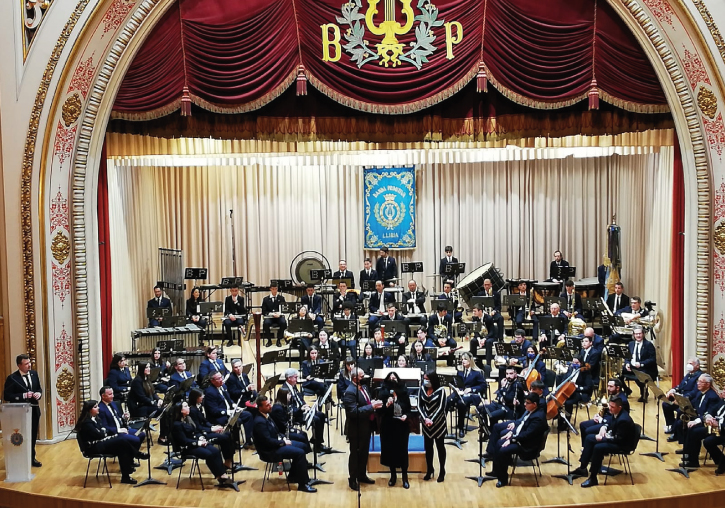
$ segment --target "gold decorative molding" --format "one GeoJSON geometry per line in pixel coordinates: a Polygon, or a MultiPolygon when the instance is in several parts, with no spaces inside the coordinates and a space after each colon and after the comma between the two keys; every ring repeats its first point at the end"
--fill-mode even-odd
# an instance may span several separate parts
{"type": "Polygon", "coordinates": [[[704,114],[711,119],[714,119],[717,112],[718,105],[717,104],[717,99],[714,93],[709,89],[703,86],[701,86],[698,93],[697,99],[698,105],[703,114],[704,114]]]}
{"type": "Polygon", "coordinates": [[[721,255],[725,255],[725,222],[721,222],[715,229],[713,239],[715,246],[721,255]]]}
{"type": "Polygon", "coordinates": [[[68,238],[63,231],[58,231],[53,240],[51,244],[51,251],[55,260],[61,265],[65,263],[68,258],[70,254],[70,250],[71,246],[68,238]]]}
{"type": "Polygon", "coordinates": [[[27,57],[35,37],[46,14],[53,0],[15,0],[20,2],[20,8],[24,14],[22,16],[23,22],[22,32],[23,36],[23,56],[24,62],[27,57]]]}
{"type": "Polygon", "coordinates": [[[715,361],[711,370],[711,375],[715,384],[717,385],[717,391],[720,392],[725,389],[725,358],[721,357],[716,361],[715,361]]]}
{"type": "Polygon", "coordinates": [[[68,127],[76,122],[80,115],[82,110],[82,103],[80,94],[76,92],[69,96],[64,103],[62,110],[62,116],[65,126],[68,127]]]}
{"type": "Polygon", "coordinates": [[[75,376],[71,373],[67,367],[63,367],[61,373],[57,376],[56,381],[56,389],[59,396],[64,400],[69,400],[73,394],[75,390],[75,376]]]}
{"type": "Polygon", "coordinates": [[[722,59],[725,63],[725,40],[720,32],[713,19],[703,0],[692,0],[693,3],[698,10],[714,41],[722,59]]]}

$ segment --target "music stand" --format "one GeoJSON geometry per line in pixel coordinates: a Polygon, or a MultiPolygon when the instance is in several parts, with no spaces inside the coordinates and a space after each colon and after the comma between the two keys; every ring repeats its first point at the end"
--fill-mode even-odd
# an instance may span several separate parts
{"type": "Polygon", "coordinates": [[[371,292],[375,291],[375,285],[376,281],[370,280],[365,280],[361,282],[361,290],[365,292],[371,292]]]}
{"type": "Polygon", "coordinates": [[[652,392],[657,402],[656,427],[657,428],[656,435],[656,449],[654,452],[640,453],[640,455],[658,458],[661,462],[665,462],[663,456],[668,454],[668,452],[659,452],[659,441],[660,427],[659,429],[660,416],[661,402],[666,399],[664,392],[653,382],[650,380],[647,384],[648,387],[652,392]]]}
{"type": "Polygon", "coordinates": [[[415,367],[419,368],[423,372],[435,372],[436,370],[436,362],[434,361],[415,361],[415,367]]]}
{"type": "Polygon", "coordinates": [[[558,280],[567,280],[570,278],[575,278],[576,274],[576,266],[570,266],[566,267],[564,266],[559,266],[557,275],[558,280]]]}
{"type": "Polygon", "coordinates": [[[280,312],[284,314],[297,314],[302,306],[303,304],[300,302],[285,302],[280,304],[280,312]]]}
{"type": "Polygon", "coordinates": [[[336,334],[342,334],[353,333],[357,334],[358,330],[358,323],[359,323],[357,319],[333,319],[333,332],[336,334]]]}
{"type": "Polygon", "coordinates": [[[477,408],[476,414],[479,424],[479,435],[478,442],[479,444],[478,459],[466,459],[467,462],[476,462],[479,466],[479,473],[478,477],[468,476],[466,478],[477,482],[479,489],[485,481],[497,480],[497,477],[493,476],[485,475],[484,472],[486,468],[485,461],[483,454],[483,449],[484,435],[490,436],[490,431],[483,415],[477,408]]]}
{"type": "Polygon", "coordinates": [[[400,334],[405,334],[407,338],[406,330],[407,330],[405,321],[401,320],[392,320],[388,318],[384,315],[382,319],[379,322],[380,326],[385,326],[385,334],[392,333],[395,335],[400,334]]]}
{"type": "Polygon", "coordinates": [[[262,355],[261,365],[273,364],[274,368],[273,373],[276,374],[276,364],[281,361],[285,361],[287,358],[287,349],[281,349],[279,350],[267,351],[262,355]]]}
{"type": "Polygon", "coordinates": [[[566,430],[567,438],[567,457],[565,461],[567,468],[567,474],[563,475],[552,475],[552,477],[568,480],[569,485],[573,485],[573,480],[582,476],[574,473],[571,470],[570,451],[571,453],[570,437],[572,432],[576,435],[580,434],[572,425],[567,417],[563,404],[559,409],[559,422],[564,421],[567,426],[566,430]]]}
{"type": "MultiPolygon", "coordinates": [[[[457,387],[460,382],[457,375],[443,374],[437,374],[442,386],[448,386],[452,385],[457,387]]],[[[457,431],[453,431],[453,434],[449,434],[444,437],[451,442],[446,441],[445,444],[455,446],[459,449],[462,449],[462,445],[468,442],[460,439],[457,431]]],[[[453,415],[454,411],[450,411],[450,423],[449,428],[453,430],[453,415]]]]}
{"type": "Polygon", "coordinates": [[[228,289],[241,286],[243,283],[243,277],[223,277],[220,282],[220,288],[228,289]]]}
{"type": "Polygon", "coordinates": [[[365,359],[359,359],[357,363],[358,368],[362,369],[367,376],[372,376],[375,370],[384,368],[383,358],[379,358],[365,359]]]}
{"type": "MultiPolygon", "coordinates": [[[[327,442],[331,444],[330,432],[329,404],[328,404],[333,385],[332,382],[328,387],[326,393],[315,402],[314,410],[319,410],[324,407],[324,413],[326,417],[327,435],[327,442]]],[[[334,377],[333,373],[336,374],[334,366],[330,361],[326,363],[314,365],[312,369],[312,376],[321,378],[326,380],[334,377]]],[[[339,453],[345,453],[341,451],[334,449],[330,446],[328,451],[321,452],[320,455],[327,455],[339,453]]],[[[330,484],[333,482],[322,482],[325,483],[330,484]]],[[[313,438],[314,434],[314,427],[313,430],[313,438]]]]}
{"type": "Polygon", "coordinates": [[[181,383],[179,390],[181,394],[185,394],[188,392],[195,381],[195,376],[191,376],[193,377],[188,378],[181,383]]]}
{"type": "Polygon", "coordinates": [[[211,314],[216,312],[220,313],[223,312],[223,306],[224,306],[223,302],[200,302],[200,310],[201,314],[205,314],[206,315],[211,314]]]}
{"type": "Polygon", "coordinates": [[[494,296],[472,296],[468,301],[469,307],[472,308],[477,304],[483,309],[494,306],[494,296]]]}
{"type": "Polygon", "coordinates": [[[290,319],[288,326],[288,331],[293,334],[300,333],[305,333],[310,335],[314,335],[314,321],[310,319],[290,319]]]}
{"type": "Polygon", "coordinates": [[[582,305],[584,310],[596,311],[605,312],[607,307],[601,298],[582,298],[582,305]]]}
{"type": "Polygon", "coordinates": [[[629,350],[627,345],[621,344],[608,344],[606,347],[608,356],[615,358],[623,359],[630,356],[629,350]]]}
{"type": "Polygon", "coordinates": [[[401,265],[401,273],[416,273],[424,271],[423,264],[422,262],[402,262],[401,265]]]}
{"type": "Polygon", "coordinates": [[[463,322],[457,323],[455,327],[456,331],[458,337],[462,337],[474,333],[479,333],[482,328],[482,323],[479,321],[475,322],[463,322]]]}
{"type": "Polygon", "coordinates": [[[573,336],[567,335],[565,338],[565,344],[568,349],[573,350],[579,351],[581,348],[582,337],[577,336],[573,336]]]}
{"type": "Polygon", "coordinates": [[[519,294],[511,294],[507,295],[504,295],[503,299],[504,301],[503,303],[509,307],[524,307],[526,304],[526,296],[519,294]]]}
{"type": "Polygon", "coordinates": [[[310,272],[310,282],[318,282],[332,278],[332,271],[329,269],[311,269],[310,272]]]}
{"type": "MultiPolygon", "coordinates": [[[[150,416],[143,420],[143,424],[141,428],[146,432],[147,453],[149,456],[147,460],[148,475],[147,479],[143,480],[134,486],[134,488],[149,485],[165,485],[168,483],[154,479],[151,474],[150,456],[151,436],[150,424],[151,416],[150,416]]],[[[171,404],[167,404],[162,410],[158,417],[160,419],[171,404]]]]}
{"type": "Polygon", "coordinates": [[[539,330],[545,330],[549,331],[551,335],[550,340],[550,347],[556,343],[556,337],[554,337],[554,331],[559,331],[559,335],[566,333],[568,326],[568,318],[561,316],[555,317],[548,315],[539,318],[539,330]]]}
{"type": "Polygon", "coordinates": [[[455,311],[455,302],[451,299],[436,299],[432,300],[433,309],[437,314],[437,307],[442,303],[444,304],[446,309],[448,313],[455,311]]]}
{"type": "Polygon", "coordinates": [[[163,318],[167,317],[171,315],[171,308],[165,307],[164,308],[158,307],[146,308],[146,315],[148,319],[155,318],[159,318],[159,317],[163,318]]]}
{"type": "MultiPolygon", "coordinates": [[[[698,417],[696,409],[692,405],[690,400],[687,397],[674,393],[675,402],[683,415],[686,415],[692,418],[698,417]]],[[[689,473],[695,470],[697,468],[692,468],[681,466],[680,467],[666,470],[678,473],[689,479],[689,473]]],[[[683,421],[682,425],[686,425],[683,421]]]]}
{"type": "Polygon", "coordinates": [[[434,346],[435,347],[425,347],[424,350],[428,355],[430,355],[434,362],[438,357],[438,348],[434,346]]]}
{"type": "MultiPolygon", "coordinates": [[[[649,385],[652,381],[651,377],[647,374],[639,370],[632,368],[631,370],[639,382],[645,385],[649,385]]],[[[650,437],[645,434],[646,404],[646,400],[647,399],[643,398],[642,407],[643,412],[642,417],[642,427],[641,431],[640,440],[656,441],[650,437]]]]}
{"type": "Polygon", "coordinates": [[[551,304],[555,303],[559,305],[560,309],[565,310],[567,307],[567,299],[557,296],[544,296],[544,304],[546,308],[550,308],[551,304]]]}
{"type": "Polygon", "coordinates": [[[522,349],[521,345],[517,344],[508,343],[500,342],[495,342],[494,346],[496,350],[496,354],[499,356],[514,357],[518,357],[522,356],[522,349]]]}

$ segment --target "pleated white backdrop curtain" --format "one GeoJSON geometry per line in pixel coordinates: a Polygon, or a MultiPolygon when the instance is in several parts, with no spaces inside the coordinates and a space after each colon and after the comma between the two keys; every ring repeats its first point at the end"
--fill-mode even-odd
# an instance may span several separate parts
{"type": "MultiPolygon", "coordinates": [[[[185,266],[208,267],[211,284],[232,273],[231,221],[235,221],[237,275],[262,286],[272,278],[289,278],[291,261],[302,251],[318,251],[325,255],[334,269],[342,257],[357,276],[364,258],[377,253],[363,250],[363,167],[415,165],[417,180],[417,248],[393,253],[399,261],[423,261],[426,271],[419,281],[431,290],[444,245],[453,245],[455,255],[472,270],[490,261],[508,278],[546,278],[553,251],[559,249],[577,270],[577,278],[593,277],[606,251],[606,229],[614,213],[622,231],[623,280],[627,293],[657,302],[657,307],[669,314],[673,150],[671,146],[652,147],[452,149],[432,149],[299,154],[249,154],[237,156],[183,156],[113,157],[108,162],[112,273],[115,288],[113,302],[114,348],[130,349],[129,331],[145,324],[144,309],[158,275],[158,247],[183,249],[185,266]]],[[[670,362],[668,319],[658,342],[663,360],[670,362]]]]}

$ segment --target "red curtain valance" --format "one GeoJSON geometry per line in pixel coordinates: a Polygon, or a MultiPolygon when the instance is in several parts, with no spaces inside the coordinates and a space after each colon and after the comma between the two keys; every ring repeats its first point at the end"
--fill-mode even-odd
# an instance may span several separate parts
{"type": "Polygon", "coordinates": [[[370,24],[365,19],[371,0],[246,0],[240,3],[223,0],[179,0],[156,26],[129,68],[114,105],[114,117],[138,120],[156,118],[177,110],[185,100],[212,112],[239,113],[257,109],[273,100],[296,80],[302,92],[307,82],[343,105],[374,113],[409,113],[429,107],[455,94],[473,79],[493,84],[503,95],[521,104],[545,109],[568,106],[595,93],[604,100],[634,112],[667,112],[666,100],[655,73],[637,41],[605,0],[379,0],[370,24]],[[323,43],[323,32],[332,40],[339,29],[341,50],[323,43]],[[387,24],[398,28],[398,34],[376,35],[387,24]],[[407,3],[415,19],[410,24],[403,10],[407,3]],[[332,61],[323,60],[326,46],[332,61]],[[379,50],[386,41],[388,51],[379,50]],[[394,5],[394,14],[385,10],[394,5]],[[389,56],[388,66],[380,65],[389,56]]]}

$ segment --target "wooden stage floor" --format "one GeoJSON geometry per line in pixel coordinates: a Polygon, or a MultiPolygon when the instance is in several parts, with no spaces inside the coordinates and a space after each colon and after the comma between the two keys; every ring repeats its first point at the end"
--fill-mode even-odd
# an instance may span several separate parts
{"type": "MultiPolygon", "coordinates": [[[[388,474],[375,474],[376,484],[363,486],[360,505],[364,507],[391,506],[420,506],[455,507],[486,506],[497,507],[591,505],[627,502],[629,507],[683,507],[725,506],[725,477],[715,477],[712,462],[692,473],[690,479],[665,469],[676,467],[681,456],[675,454],[675,443],[667,443],[661,433],[660,450],[668,452],[665,464],[654,458],[638,454],[655,450],[654,442],[641,441],[638,453],[630,458],[635,482],[634,487],[625,475],[616,476],[605,486],[600,475],[600,486],[589,489],[580,488],[583,479],[575,480],[573,486],[551,475],[566,474],[566,465],[542,464],[541,486],[537,488],[530,468],[518,468],[513,486],[497,489],[494,482],[487,482],[480,488],[465,476],[478,476],[478,464],[465,461],[477,455],[476,431],[470,432],[462,450],[447,445],[447,475],[444,483],[424,482],[421,474],[412,474],[410,490],[403,489],[399,482],[393,489],[387,486],[388,474]]],[[[113,488],[109,489],[105,478],[90,476],[85,490],[83,484],[87,461],[83,459],[74,440],[38,447],[38,456],[44,467],[33,470],[37,477],[29,483],[12,484],[0,482],[0,506],[15,508],[34,506],[71,508],[95,506],[100,503],[118,506],[235,506],[249,508],[303,506],[307,508],[352,507],[357,506],[357,495],[347,487],[347,444],[339,432],[334,432],[334,421],[331,432],[333,447],[346,453],[321,457],[326,473],[319,473],[321,478],[332,481],[333,485],[320,485],[316,494],[297,493],[294,484],[290,493],[276,474],[261,494],[263,466],[251,452],[244,452],[244,463],[261,469],[239,473],[237,477],[246,480],[238,493],[216,488],[206,466],[201,467],[207,481],[203,493],[197,479],[189,481],[187,465],[179,491],[175,489],[178,472],[169,477],[165,471],[152,469],[152,476],[169,484],[136,488],[119,484],[120,476],[117,464],[110,464],[113,488]]],[[[647,404],[646,433],[654,438],[656,405],[651,401],[647,404]]],[[[557,456],[557,434],[552,434],[542,456],[543,460],[557,456]]],[[[576,468],[580,452],[580,438],[572,436],[572,462],[576,468]]],[[[162,447],[152,447],[152,467],[162,463],[162,447]]],[[[635,421],[642,423],[642,403],[634,403],[632,415],[635,421]]],[[[133,476],[139,481],[146,477],[146,462],[133,476]]],[[[562,434],[561,449],[565,456],[565,435],[562,434]]],[[[580,410],[580,422],[587,413],[580,410]]],[[[6,475],[0,468],[0,480],[6,475]]]]}

